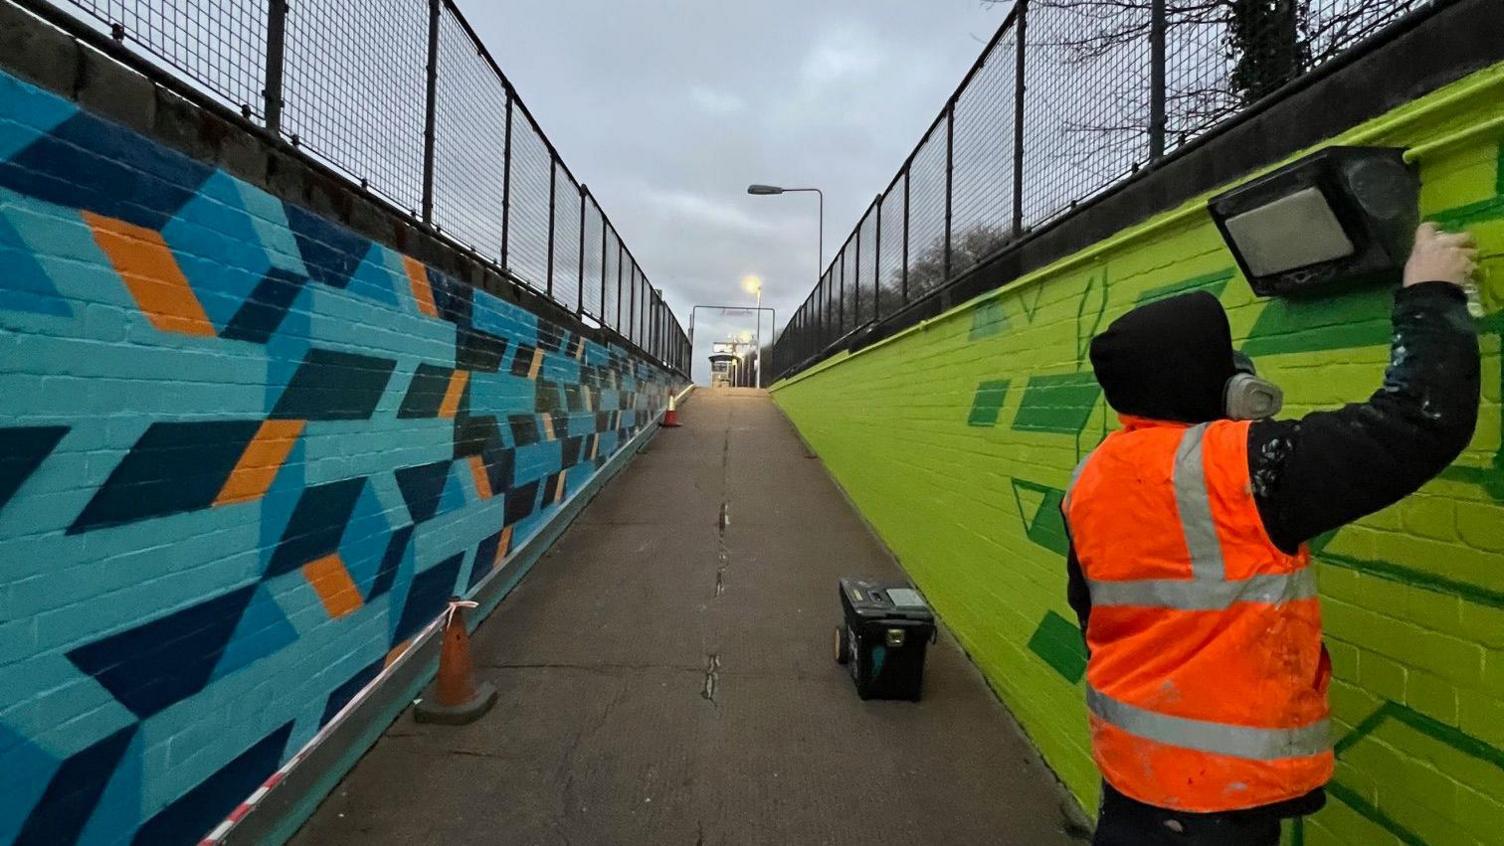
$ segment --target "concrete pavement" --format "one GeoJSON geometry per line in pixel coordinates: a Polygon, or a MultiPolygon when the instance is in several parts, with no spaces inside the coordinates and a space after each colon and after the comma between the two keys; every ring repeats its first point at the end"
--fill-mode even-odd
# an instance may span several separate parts
{"type": "Polygon", "coordinates": [[[898,576],[900,572],[763,391],[699,390],[681,410],[684,428],[663,431],[598,497],[474,637],[477,672],[502,692],[493,712],[465,728],[419,725],[405,712],[292,841],[307,846],[406,844],[1066,844],[1066,796],[952,639],[943,634],[929,655],[924,702],[862,702],[831,656],[831,629],[840,616],[835,581],[842,574],[898,576]]]}

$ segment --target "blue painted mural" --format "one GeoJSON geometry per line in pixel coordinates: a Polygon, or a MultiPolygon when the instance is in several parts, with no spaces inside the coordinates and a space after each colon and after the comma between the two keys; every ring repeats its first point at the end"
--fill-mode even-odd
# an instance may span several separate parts
{"type": "Polygon", "coordinates": [[[456,280],[9,76],[0,73],[0,844],[193,844],[311,737],[436,615],[450,594],[466,592],[497,568],[665,404],[674,376],[456,280]]]}

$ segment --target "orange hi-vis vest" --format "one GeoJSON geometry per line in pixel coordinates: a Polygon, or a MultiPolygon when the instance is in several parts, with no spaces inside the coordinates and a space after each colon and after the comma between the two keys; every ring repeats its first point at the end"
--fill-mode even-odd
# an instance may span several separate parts
{"type": "Polygon", "coordinates": [[[1247,455],[1248,421],[1223,420],[1194,426],[1124,417],[1125,429],[1112,434],[1080,464],[1065,500],[1066,521],[1089,591],[1087,698],[1095,760],[1106,780],[1122,794],[1154,806],[1192,812],[1218,812],[1259,806],[1299,797],[1325,784],[1333,772],[1326,696],[1331,664],[1322,645],[1319,602],[1306,548],[1292,556],[1279,551],[1265,531],[1253,497],[1247,455]]]}

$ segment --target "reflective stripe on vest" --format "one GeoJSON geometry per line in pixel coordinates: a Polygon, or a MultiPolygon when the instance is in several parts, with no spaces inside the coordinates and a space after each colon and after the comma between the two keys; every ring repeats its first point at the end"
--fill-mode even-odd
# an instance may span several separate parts
{"type": "Polygon", "coordinates": [[[1224,566],[1221,548],[1211,510],[1203,463],[1203,445],[1207,424],[1202,424],[1185,430],[1177,449],[1172,477],[1176,503],[1195,581],[1220,582],[1224,580],[1224,566]]]}
{"type": "MultiPolygon", "coordinates": [[[[1241,601],[1272,604],[1315,597],[1317,590],[1314,574],[1307,568],[1290,573],[1256,575],[1245,579],[1226,579],[1220,542],[1218,538],[1205,479],[1202,445],[1208,423],[1185,429],[1177,448],[1172,475],[1175,499],[1193,573],[1192,579],[1150,579],[1109,581],[1087,580],[1093,606],[1141,606],[1193,611],[1223,610],[1241,601]]],[[[1073,473],[1071,488],[1087,463],[1084,459],[1073,473]]],[[[1064,500],[1069,504],[1069,489],[1064,500]]]]}
{"type": "Polygon", "coordinates": [[[1289,574],[1263,574],[1240,580],[1194,580],[1154,579],[1123,581],[1088,581],[1092,606],[1136,606],[1159,607],[1190,611],[1224,610],[1239,602],[1274,604],[1315,597],[1318,589],[1314,575],[1308,568],[1289,574]]]}
{"type": "Polygon", "coordinates": [[[1161,743],[1208,753],[1263,761],[1317,755],[1329,749],[1329,724],[1326,718],[1302,727],[1284,729],[1265,729],[1173,716],[1151,711],[1113,699],[1088,686],[1086,695],[1089,710],[1100,719],[1136,736],[1161,743]]]}

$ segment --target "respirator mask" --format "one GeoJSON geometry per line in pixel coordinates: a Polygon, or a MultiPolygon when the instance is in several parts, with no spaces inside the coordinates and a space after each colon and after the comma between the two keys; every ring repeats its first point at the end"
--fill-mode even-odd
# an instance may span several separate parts
{"type": "Polygon", "coordinates": [[[1283,391],[1272,382],[1258,377],[1252,359],[1243,353],[1235,351],[1233,355],[1236,373],[1227,381],[1224,391],[1224,410],[1227,417],[1236,420],[1254,420],[1271,418],[1282,409],[1283,391]]]}

